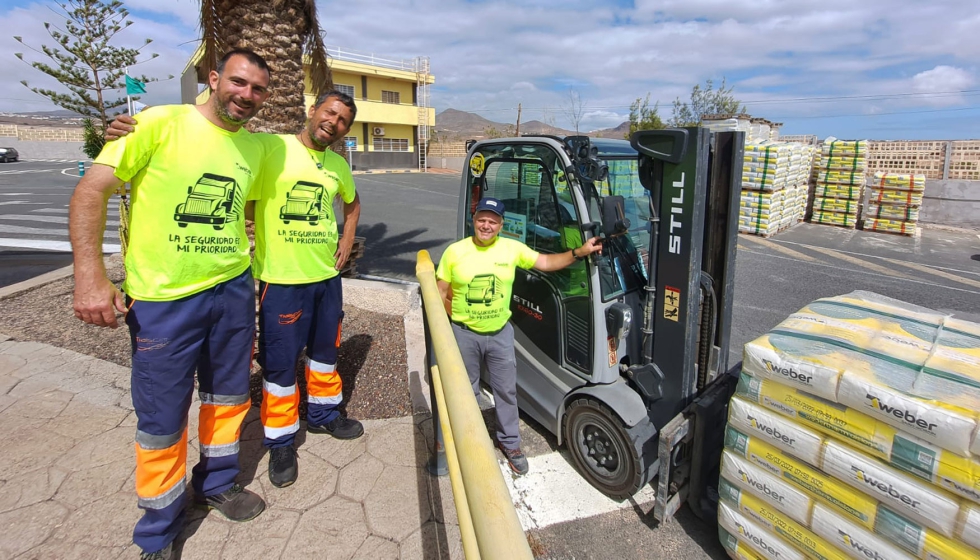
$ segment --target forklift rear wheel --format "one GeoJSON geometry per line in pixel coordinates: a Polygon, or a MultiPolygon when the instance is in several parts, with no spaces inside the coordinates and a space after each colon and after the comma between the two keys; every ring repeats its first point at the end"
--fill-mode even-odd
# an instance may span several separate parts
{"type": "Polygon", "coordinates": [[[579,399],[569,405],[564,423],[567,445],[577,469],[593,486],[614,499],[625,499],[631,497],[645,484],[643,462],[640,451],[634,446],[628,432],[629,428],[603,404],[591,399],[579,399]]]}

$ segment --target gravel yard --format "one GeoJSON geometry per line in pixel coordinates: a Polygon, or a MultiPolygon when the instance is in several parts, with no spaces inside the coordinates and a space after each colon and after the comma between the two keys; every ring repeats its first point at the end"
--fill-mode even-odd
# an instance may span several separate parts
{"type": "MultiPolygon", "coordinates": [[[[343,390],[348,415],[360,419],[374,419],[406,416],[412,413],[407,375],[407,360],[403,317],[360,309],[347,303],[345,311],[338,365],[343,381],[343,390]]],[[[0,300],[0,331],[19,341],[34,341],[67,349],[128,367],[131,357],[129,334],[125,325],[113,330],[85,324],[75,318],[72,309],[73,276],[0,300]]],[[[119,285],[125,276],[121,262],[116,258],[108,260],[107,269],[110,280],[119,285]]],[[[251,391],[254,406],[261,402],[261,377],[258,365],[253,363],[251,391]]],[[[296,366],[301,380],[304,368],[301,363],[296,366]]],[[[300,383],[304,396],[301,402],[305,402],[305,382],[300,383]]],[[[301,415],[305,416],[305,406],[301,406],[301,415]]]]}

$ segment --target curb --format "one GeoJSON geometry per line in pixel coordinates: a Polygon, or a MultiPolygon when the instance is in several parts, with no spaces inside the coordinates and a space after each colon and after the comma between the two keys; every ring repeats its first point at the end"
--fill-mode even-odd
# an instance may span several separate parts
{"type": "Polygon", "coordinates": [[[73,265],[69,265],[8,286],[0,288],[0,300],[15,296],[21,293],[64,278],[72,275],[74,271],[73,265]]]}
{"type": "MultiPolygon", "coordinates": [[[[371,279],[342,278],[345,304],[370,312],[403,317],[404,342],[406,349],[406,371],[413,413],[431,412],[430,394],[425,365],[425,346],[421,296],[418,283],[399,281],[387,281],[383,278],[371,279]]],[[[72,264],[0,289],[0,301],[39,287],[71,276],[75,270],[72,264]]],[[[117,255],[109,255],[106,260],[120,257],[117,255]]]]}

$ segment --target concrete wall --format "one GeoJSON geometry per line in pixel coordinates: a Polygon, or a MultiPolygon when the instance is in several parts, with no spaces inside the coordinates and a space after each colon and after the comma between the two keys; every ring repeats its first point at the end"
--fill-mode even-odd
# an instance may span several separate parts
{"type": "Polygon", "coordinates": [[[0,136],[0,145],[15,148],[18,152],[21,160],[56,159],[65,159],[77,161],[90,159],[82,151],[83,142],[51,141],[34,141],[0,136]]]}
{"type": "Polygon", "coordinates": [[[924,198],[919,217],[919,222],[963,227],[980,228],[980,181],[956,180],[927,180],[924,194],[924,198]]]}

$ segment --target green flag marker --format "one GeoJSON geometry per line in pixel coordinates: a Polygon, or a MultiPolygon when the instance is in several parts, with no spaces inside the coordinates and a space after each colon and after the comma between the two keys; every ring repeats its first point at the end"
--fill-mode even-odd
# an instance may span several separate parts
{"type": "Polygon", "coordinates": [[[126,86],[126,91],[127,95],[146,94],[145,84],[138,80],[132,78],[128,75],[125,76],[126,86]]]}

